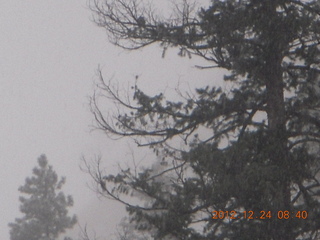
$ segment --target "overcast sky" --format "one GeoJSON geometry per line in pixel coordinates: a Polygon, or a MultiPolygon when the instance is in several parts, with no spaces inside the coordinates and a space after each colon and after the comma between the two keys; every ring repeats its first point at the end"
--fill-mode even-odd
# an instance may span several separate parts
{"type": "Polygon", "coordinates": [[[92,13],[88,10],[86,0],[33,0],[29,1],[12,0],[0,2],[0,117],[0,162],[2,166],[0,170],[1,188],[0,203],[1,207],[0,232],[1,239],[9,239],[8,223],[20,216],[18,187],[24,184],[25,178],[31,175],[32,168],[37,165],[37,158],[42,154],[46,154],[49,162],[60,176],[67,176],[67,182],[62,191],[73,196],[75,205],[70,212],[78,214],[80,226],[87,224],[89,231],[96,231],[97,236],[110,236],[125,212],[112,202],[100,200],[87,186],[91,179],[79,169],[82,155],[91,160],[96,155],[101,154],[105,164],[111,174],[118,161],[130,161],[130,140],[112,141],[99,131],[92,131],[93,117],[89,110],[89,97],[92,93],[98,65],[102,68],[105,78],[118,82],[125,88],[135,82],[135,75],[139,75],[138,85],[149,93],[154,94],[165,90],[169,95],[174,93],[174,89],[179,81],[182,87],[202,86],[209,82],[217,81],[212,73],[197,70],[192,66],[200,61],[196,59],[178,58],[176,49],[170,50],[165,59],[161,58],[162,50],[157,46],[150,47],[142,51],[128,52],[109,44],[104,30],[97,27],[90,21],[92,13]]]}

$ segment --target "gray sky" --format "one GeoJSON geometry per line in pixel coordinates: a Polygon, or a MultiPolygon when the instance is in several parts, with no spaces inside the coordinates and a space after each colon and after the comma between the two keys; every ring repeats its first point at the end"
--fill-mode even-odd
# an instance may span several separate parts
{"type": "Polygon", "coordinates": [[[189,84],[191,89],[195,86],[202,86],[209,82],[216,81],[210,71],[202,72],[193,68],[194,61],[187,58],[179,58],[175,49],[170,50],[165,59],[161,58],[162,50],[156,46],[130,53],[115,47],[108,43],[105,32],[94,25],[90,20],[91,14],[87,7],[87,0],[35,0],[29,1],[11,0],[0,3],[0,115],[0,161],[2,166],[0,170],[1,189],[0,202],[1,207],[0,232],[1,239],[9,239],[9,229],[6,225],[20,215],[17,187],[24,184],[25,178],[31,175],[32,168],[36,166],[38,157],[43,153],[47,155],[49,162],[60,176],[67,176],[67,182],[63,190],[74,197],[75,205],[71,211],[77,214],[81,225],[88,224],[88,230],[96,230],[97,236],[110,236],[123,214],[114,202],[100,200],[86,185],[91,179],[79,169],[82,154],[89,159],[98,154],[102,155],[106,166],[111,172],[119,161],[130,160],[129,140],[112,141],[100,132],[92,131],[93,118],[89,110],[88,98],[93,92],[93,84],[96,77],[95,72],[100,64],[106,79],[111,78],[125,88],[133,84],[135,75],[139,75],[138,85],[149,93],[154,94],[164,90],[172,96],[179,80],[182,87],[187,89],[189,84]]]}

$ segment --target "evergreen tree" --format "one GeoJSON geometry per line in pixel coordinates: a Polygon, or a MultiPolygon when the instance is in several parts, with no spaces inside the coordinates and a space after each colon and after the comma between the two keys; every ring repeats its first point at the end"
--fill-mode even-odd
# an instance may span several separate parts
{"type": "Polygon", "coordinates": [[[67,196],[61,191],[60,191],[65,182],[65,178],[64,177],[59,180],[56,173],[49,164],[45,155],[41,155],[38,159],[39,166],[33,169],[33,176],[26,178],[25,185],[19,187],[19,191],[24,195],[19,198],[21,203],[20,210],[24,215],[22,218],[17,218],[14,223],[9,223],[10,231],[10,240],[50,240],[57,239],[57,237],[67,229],[72,228],[77,222],[76,216],[69,217],[67,208],[71,207],[73,204],[73,199],[71,196],[67,196]]]}
{"type": "Polygon", "coordinates": [[[119,174],[101,178],[101,174],[92,174],[108,196],[126,204],[131,220],[139,231],[148,231],[153,239],[272,239],[277,240],[318,239],[320,227],[319,179],[320,107],[320,3],[316,0],[212,0],[209,7],[197,10],[185,0],[171,19],[163,19],[141,1],[133,0],[95,0],[92,6],[99,26],[105,28],[114,44],[127,49],[138,49],[159,41],[165,52],[168,47],[178,47],[180,56],[197,55],[207,60],[210,65],[201,67],[207,69],[221,68],[230,71],[223,79],[233,87],[227,92],[215,86],[196,89],[196,97],[185,98],[185,102],[166,101],[163,95],[149,96],[135,86],[134,95],[136,106],[120,98],[116,91],[106,84],[101,74],[101,90],[123,107],[122,113],[111,117],[105,115],[95,96],[92,102],[92,110],[99,128],[109,134],[134,137],[139,146],[149,146],[165,160],[166,169],[159,173],[152,168],[139,172],[123,169],[119,174]],[[120,195],[139,192],[145,196],[145,205],[135,205],[123,200],[120,195]],[[184,151],[170,147],[169,143],[179,135],[190,149],[184,151]],[[253,213],[252,220],[248,215],[244,216],[244,212],[253,213]],[[303,210],[308,216],[300,216],[303,210]]]}

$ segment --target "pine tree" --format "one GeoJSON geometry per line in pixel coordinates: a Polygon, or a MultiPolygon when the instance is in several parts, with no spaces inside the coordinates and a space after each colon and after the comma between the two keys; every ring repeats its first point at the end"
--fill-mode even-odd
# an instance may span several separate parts
{"type": "Polygon", "coordinates": [[[169,20],[162,18],[140,1],[112,0],[103,1],[95,0],[93,6],[97,24],[106,29],[112,42],[118,46],[134,50],[159,41],[165,52],[168,47],[178,47],[180,56],[198,55],[208,61],[209,66],[199,67],[205,69],[221,68],[229,71],[224,80],[233,87],[228,91],[212,86],[196,89],[195,97],[185,97],[183,102],[166,101],[164,95],[149,96],[135,86],[133,99],[136,104],[124,100],[104,80],[101,73],[101,90],[123,107],[118,115],[106,116],[97,101],[97,95],[93,98],[92,110],[99,128],[110,135],[134,137],[139,146],[149,146],[168,163],[166,169],[159,173],[152,168],[140,172],[125,169],[116,175],[110,175],[102,179],[100,174],[93,175],[109,197],[126,204],[132,221],[140,231],[149,231],[154,239],[274,239],[278,240],[317,239],[320,232],[320,185],[319,181],[320,105],[320,3],[314,0],[212,0],[210,6],[192,12],[193,7],[184,0],[169,20]],[[145,205],[134,205],[124,200],[119,196],[136,192],[145,196],[145,205]],[[182,138],[188,150],[173,149],[169,144],[178,137],[182,138]],[[245,211],[254,213],[253,220],[238,215],[245,211]],[[225,217],[226,212],[235,211],[237,218],[225,217]],[[301,219],[301,210],[308,213],[307,219],[301,219]],[[272,216],[261,219],[262,214],[270,211],[272,216]],[[141,16],[145,24],[138,24],[141,16]]]}
{"type": "Polygon", "coordinates": [[[20,218],[15,219],[15,222],[9,224],[10,229],[10,240],[50,240],[57,239],[57,237],[67,229],[72,228],[77,222],[76,216],[69,217],[67,208],[71,207],[73,204],[73,199],[71,196],[67,196],[60,190],[65,183],[65,179],[64,177],[59,180],[56,173],[49,164],[45,155],[41,155],[38,159],[38,167],[33,168],[33,176],[26,178],[25,184],[18,189],[23,195],[19,197],[19,201],[21,202],[20,209],[24,216],[20,218]]]}

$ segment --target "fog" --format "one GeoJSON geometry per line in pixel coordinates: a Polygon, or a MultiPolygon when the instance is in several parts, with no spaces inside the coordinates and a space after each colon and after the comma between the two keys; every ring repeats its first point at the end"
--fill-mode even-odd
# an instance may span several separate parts
{"type": "Polygon", "coordinates": [[[0,109],[1,117],[0,133],[2,137],[0,141],[1,160],[1,209],[0,228],[2,239],[9,239],[8,223],[21,216],[19,210],[18,187],[24,184],[25,178],[32,175],[32,168],[37,165],[37,158],[42,154],[46,154],[49,162],[60,176],[66,176],[67,181],[63,189],[65,193],[73,196],[76,205],[69,212],[78,215],[79,223],[72,232],[73,236],[77,236],[80,227],[87,225],[89,232],[103,239],[112,236],[121,218],[125,216],[125,212],[119,204],[99,198],[90,188],[92,182],[89,176],[80,170],[81,158],[84,157],[89,161],[101,154],[106,172],[115,173],[118,163],[128,161],[132,158],[132,151],[138,158],[143,150],[137,150],[133,142],[128,139],[113,141],[101,132],[93,130],[94,120],[89,108],[89,97],[93,94],[94,84],[97,80],[96,70],[100,66],[106,79],[110,79],[124,89],[133,84],[138,74],[138,86],[149,94],[164,92],[170,98],[176,95],[175,88],[179,87],[185,91],[214,82],[219,82],[220,75],[213,75],[211,71],[201,71],[193,67],[202,63],[199,59],[178,58],[176,49],[169,49],[165,58],[161,58],[162,50],[157,45],[138,51],[130,52],[117,48],[109,43],[105,31],[95,26],[91,20],[91,13],[87,6],[87,1],[81,0],[39,0],[27,1],[11,0],[0,3],[1,54],[0,63],[0,109]]]}

